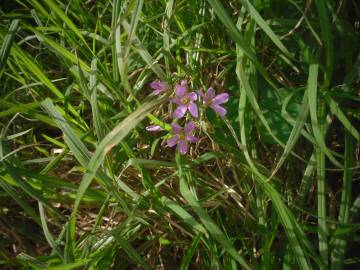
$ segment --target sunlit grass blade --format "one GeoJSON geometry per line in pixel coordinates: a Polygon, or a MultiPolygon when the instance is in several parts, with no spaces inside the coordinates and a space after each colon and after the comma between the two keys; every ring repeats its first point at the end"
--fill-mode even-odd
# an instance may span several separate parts
{"type": "Polygon", "coordinates": [[[43,82],[56,97],[60,98],[64,98],[64,96],[56,86],[49,79],[45,74],[43,70],[37,65],[35,63],[34,59],[31,58],[27,53],[22,50],[16,45],[14,44],[12,47],[11,51],[14,57],[16,57],[22,61],[20,62],[23,62],[25,67],[39,79],[39,81],[43,82]]]}
{"type": "Polygon", "coordinates": [[[87,44],[83,36],[76,26],[72,21],[63,11],[59,6],[57,3],[52,0],[49,0],[45,1],[45,3],[59,18],[63,23],[67,25],[72,32],[82,41],[85,46],[87,46],[87,44]]]}
{"type": "Polygon", "coordinates": [[[37,32],[34,28],[33,30],[34,32],[39,41],[47,45],[57,54],[61,57],[62,57],[68,60],[75,65],[80,64],[81,68],[83,68],[86,72],[90,72],[92,70],[91,69],[88,64],[87,64],[82,60],[65,48],[59,45],[58,43],[47,37],[38,31],[37,32]]]}

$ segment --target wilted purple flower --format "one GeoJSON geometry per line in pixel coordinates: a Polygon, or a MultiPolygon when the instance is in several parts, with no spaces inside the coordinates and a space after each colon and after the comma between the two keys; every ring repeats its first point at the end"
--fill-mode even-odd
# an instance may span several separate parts
{"type": "Polygon", "coordinates": [[[154,81],[150,83],[150,86],[153,90],[152,94],[154,95],[158,95],[162,93],[167,91],[168,90],[168,86],[167,82],[162,82],[154,81]]]}
{"type": "Polygon", "coordinates": [[[203,99],[205,105],[206,105],[212,108],[215,112],[221,116],[225,116],[227,112],[226,109],[219,105],[227,102],[229,98],[229,94],[227,93],[222,93],[218,95],[215,94],[215,90],[214,89],[210,87],[206,93],[199,91],[199,93],[203,99]]]}
{"type": "Polygon", "coordinates": [[[165,130],[161,127],[157,125],[150,125],[145,128],[147,131],[153,132],[161,131],[165,130]]]}
{"type": "Polygon", "coordinates": [[[174,118],[182,118],[185,114],[188,109],[190,113],[190,114],[197,119],[198,115],[198,110],[197,106],[195,102],[197,99],[197,95],[194,91],[189,93],[187,87],[187,82],[188,81],[184,80],[179,83],[181,84],[176,86],[175,92],[175,96],[172,101],[174,103],[178,105],[178,106],[173,115],[174,118]]]}
{"type": "Polygon", "coordinates": [[[183,128],[176,123],[172,123],[172,130],[173,136],[167,140],[167,145],[170,147],[177,145],[180,153],[182,155],[186,154],[188,149],[188,142],[192,143],[196,143],[198,140],[198,138],[192,135],[195,125],[193,121],[189,121],[191,122],[186,123],[184,128],[183,128]]]}

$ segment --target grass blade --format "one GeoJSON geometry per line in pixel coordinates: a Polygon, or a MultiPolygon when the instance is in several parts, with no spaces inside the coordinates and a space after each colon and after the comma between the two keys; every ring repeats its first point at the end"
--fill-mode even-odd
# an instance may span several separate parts
{"type": "Polygon", "coordinates": [[[200,233],[198,234],[197,234],[187,252],[183,258],[180,266],[180,270],[187,270],[191,261],[192,258],[199,244],[202,237],[202,234],[200,233]]]}
{"type": "Polygon", "coordinates": [[[232,21],[228,13],[224,8],[222,4],[217,0],[208,0],[209,3],[213,8],[215,12],[224,25],[228,30],[231,38],[238,44],[246,56],[253,62],[255,66],[264,77],[270,85],[276,89],[276,87],[268,75],[265,68],[261,65],[257,59],[255,54],[251,48],[245,40],[241,35],[239,31],[232,21]]]}
{"type": "Polygon", "coordinates": [[[66,14],[60,9],[58,4],[57,4],[52,0],[48,0],[44,1],[47,6],[58,16],[60,20],[68,26],[71,31],[73,31],[76,36],[87,46],[87,44],[83,36],[76,26],[66,14]]]}
{"type": "MultiPolygon", "coordinates": [[[[317,180],[317,207],[318,229],[319,249],[320,255],[322,259],[325,263],[325,266],[321,269],[328,269],[328,236],[326,210],[326,200],[325,193],[326,195],[325,186],[325,154],[320,146],[316,145],[315,149],[317,180]]],[[[324,137],[325,133],[324,131],[325,113],[325,104],[318,104],[318,113],[319,119],[318,123],[319,135],[324,137]]]]}
{"type": "Polygon", "coordinates": [[[42,203],[40,202],[38,202],[40,216],[41,220],[41,224],[44,232],[45,237],[51,247],[56,253],[59,257],[63,259],[63,255],[62,252],[57,244],[54,240],[48,228],[46,220],[44,208],[42,203]]]}
{"type": "Polygon", "coordinates": [[[181,166],[182,166],[178,155],[177,160],[180,176],[179,174],[180,180],[180,191],[183,196],[189,204],[194,210],[200,218],[205,227],[209,232],[210,235],[215,238],[230,255],[245,269],[253,269],[240,254],[236,251],[231,243],[226,236],[216,224],[212,221],[210,217],[206,212],[201,206],[195,197],[190,190],[184,176],[182,172],[181,166]]]}
{"type": "Polygon", "coordinates": [[[332,76],[333,68],[333,61],[334,61],[333,57],[334,49],[332,32],[330,27],[330,23],[329,16],[327,8],[327,1],[323,0],[314,0],[317,10],[318,14],[321,28],[321,32],[322,40],[324,43],[325,48],[326,62],[325,67],[326,65],[325,80],[324,85],[327,86],[330,82],[332,76]]]}
{"type": "Polygon", "coordinates": [[[0,78],[1,76],[3,71],[8,57],[17,31],[19,24],[20,20],[18,19],[16,19],[11,22],[8,33],[4,39],[3,43],[0,50],[0,78]]]}
{"type": "Polygon", "coordinates": [[[19,193],[14,191],[4,178],[1,175],[0,177],[0,185],[2,189],[10,195],[25,212],[30,217],[40,226],[41,226],[41,222],[39,218],[31,206],[19,196],[19,193]]]}
{"type": "Polygon", "coordinates": [[[358,141],[360,141],[360,135],[358,131],[351,123],[339,107],[339,106],[329,95],[325,96],[327,102],[329,106],[331,111],[338,119],[352,136],[358,141]]]}
{"type": "Polygon", "coordinates": [[[90,72],[91,68],[87,64],[72,53],[68,50],[58,44],[58,43],[47,37],[41,33],[33,29],[33,31],[40,42],[41,42],[47,45],[57,54],[61,57],[62,57],[68,60],[75,65],[79,64],[86,72],[90,72]]]}
{"type": "MultiPolygon", "coordinates": [[[[338,219],[341,225],[345,225],[349,223],[350,219],[350,208],[351,200],[352,184],[352,180],[353,170],[352,170],[354,154],[353,140],[350,133],[347,131],[345,131],[345,157],[343,178],[341,198],[340,208],[339,213],[338,219]]],[[[336,239],[333,245],[333,249],[331,255],[331,269],[336,270],[341,270],[343,267],[343,262],[345,254],[347,243],[346,239],[336,239]]]]}
{"type": "MultiPolygon", "coordinates": [[[[250,167],[257,185],[269,196],[280,219],[283,226],[291,247],[301,269],[310,269],[309,264],[305,256],[304,251],[300,243],[299,239],[306,239],[305,235],[300,231],[295,230],[297,222],[288,210],[283,201],[280,194],[276,190],[270,183],[269,181],[266,181],[266,177],[261,174],[256,167],[253,162],[250,156],[249,149],[247,141],[247,136],[249,127],[245,121],[246,113],[248,113],[248,110],[246,110],[247,96],[243,90],[240,93],[239,113],[240,131],[241,139],[241,143],[244,147],[243,151],[246,159],[250,167]]],[[[243,71],[241,71],[243,62],[239,62],[237,66],[237,72],[238,78],[241,73],[243,77],[243,71]]],[[[240,90],[244,87],[241,83],[240,85],[240,90]]],[[[238,80],[241,82],[241,79],[238,80]]]]}
{"type": "Polygon", "coordinates": [[[241,1],[249,13],[250,15],[258,25],[268,36],[284,55],[293,60],[294,58],[287,49],[281,41],[279,37],[274,33],[270,27],[257,11],[254,7],[249,0],[241,0],[241,1]]]}
{"type": "Polygon", "coordinates": [[[298,140],[300,136],[308,116],[309,112],[309,107],[307,99],[307,94],[305,91],[302,104],[302,108],[291,132],[287,142],[285,146],[284,151],[270,177],[268,178],[272,178],[280,168],[285,161],[288,156],[291,152],[293,148],[298,140]]]}
{"type": "Polygon", "coordinates": [[[319,67],[318,64],[311,64],[309,70],[308,85],[308,89],[307,91],[308,95],[308,99],[310,111],[311,122],[315,140],[316,141],[316,145],[320,147],[321,149],[333,164],[339,168],[343,168],[342,164],[339,163],[329,150],[326,145],[323,137],[319,127],[317,112],[317,103],[318,99],[317,92],[318,84],[317,86],[318,76],[318,71],[319,67]]]}
{"type": "Polygon", "coordinates": [[[97,58],[92,61],[91,67],[92,71],[91,71],[89,87],[91,92],[90,99],[93,117],[93,123],[95,128],[95,132],[97,136],[98,140],[100,140],[104,137],[105,137],[106,132],[106,128],[103,124],[104,122],[101,116],[101,115],[98,104],[98,93],[96,77],[97,67],[96,68],[97,62],[97,58]]]}
{"type": "Polygon", "coordinates": [[[113,235],[116,239],[119,244],[124,250],[131,259],[138,264],[142,266],[143,269],[150,270],[152,269],[148,264],[128,242],[117,234],[118,233],[114,233],[113,235]]]}
{"type": "Polygon", "coordinates": [[[84,176],[80,184],[77,194],[70,220],[71,235],[73,240],[75,235],[75,221],[77,210],[80,204],[82,198],[85,192],[96,174],[97,170],[101,166],[106,154],[110,151],[112,147],[121,142],[121,140],[127,136],[131,130],[137,126],[146,116],[153,109],[162,102],[161,98],[160,100],[155,100],[144,105],[131,114],[126,118],[119,124],[109,133],[105,137],[98,145],[95,152],[91,158],[89,162],[87,167],[88,171],[84,176]]]}

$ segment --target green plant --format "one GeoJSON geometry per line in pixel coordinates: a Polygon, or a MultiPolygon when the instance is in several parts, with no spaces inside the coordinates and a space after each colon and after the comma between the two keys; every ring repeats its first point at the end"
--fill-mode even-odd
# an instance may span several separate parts
{"type": "Polygon", "coordinates": [[[242,0],[156,1],[128,0],[98,1],[19,0],[3,2],[0,8],[0,103],[1,107],[0,168],[0,262],[3,269],[172,269],[176,266],[181,269],[344,269],[360,263],[357,253],[360,203],[358,178],[359,122],[359,4],[355,1],[257,1],[242,0]],[[168,137],[147,132],[145,127],[152,123],[170,131],[172,104],[166,103],[164,97],[152,96],[150,83],[155,80],[172,83],[174,77],[188,80],[192,89],[205,91],[210,87],[230,93],[226,117],[219,117],[210,109],[199,120],[198,142],[184,155],[161,144],[168,137]]]}

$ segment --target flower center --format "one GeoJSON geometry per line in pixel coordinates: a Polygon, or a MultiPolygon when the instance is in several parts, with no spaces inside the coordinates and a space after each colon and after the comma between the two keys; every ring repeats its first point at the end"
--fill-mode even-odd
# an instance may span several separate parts
{"type": "Polygon", "coordinates": [[[181,100],[182,103],[184,104],[188,104],[190,101],[189,97],[183,97],[181,100]]]}
{"type": "Polygon", "coordinates": [[[179,136],[180,141],[181,140],[185,140],[186,137],[184,132],[182,132],[178,134],[179,136]]]}

